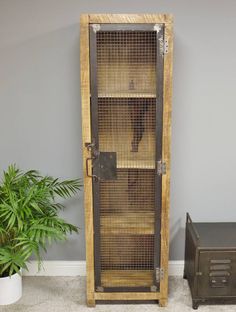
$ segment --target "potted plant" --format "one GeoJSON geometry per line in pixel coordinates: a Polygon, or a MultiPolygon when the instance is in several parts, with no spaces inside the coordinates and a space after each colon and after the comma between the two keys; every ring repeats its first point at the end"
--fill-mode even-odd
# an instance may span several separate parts
{"type": "Polygon", "coordinates": [[[60,198],[67,198],[77,193],[81,186],[80,179],[60,181],[49,176],[42,176],[38,171],[32,170],[25,172],[20,171],[15,165],[10,165],[5,173],[3,173],[3,178],[0,184],[0,305],[13,303],[21,297],[22,290],[21,269],[27,269],[27,263],[32,255],[35,255],[38,262],[38,267],[40,270],[42,259],[42,251],[46,251],[48,245],[54,241],[62,241],[66,239],[67,234],[78,231],[77,227],[64,221],[59,216],[59,211],[65,207],[59,201],[60,198]]]}

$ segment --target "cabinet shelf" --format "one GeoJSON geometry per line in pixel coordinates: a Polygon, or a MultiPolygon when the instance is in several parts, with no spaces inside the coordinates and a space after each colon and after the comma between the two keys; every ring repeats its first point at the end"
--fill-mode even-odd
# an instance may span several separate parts
{"type": "Polygon", "coordinates": [[[116,287],[122,285],[127,285],[127,287],[148,287],[152,285],[153,283],[153,271],[151,270],[102,270],[101,275],[101,281],[103,286],[106,287],[116,287]]]}
{"type": "Polygon", "coordinates": [[[101,215],[100,221],[101,231],[102,234],[117,235],[123,233],[135,235],[135,234],[140,235],[154,234],[154,227],[155,219],[154,212],[129,212],[127,213],[109,213],[101,215]]]}
{"type": "Polygon", "coordinates": [[[106,93],[99,92],[98,95],[99,98],[156,98],[156,93],[150,92],[146,92],[128,91],[116,91],[118,92],[106,93]]]}
{"type": "Polygon", "coordinates": [[[146,169],[155,170],[155,161],[151,160],[139,160],[141,161],[133,160],[133,161],[131,160],[123,159],[118,159],[117,164],[117,169],[146,169]]]}

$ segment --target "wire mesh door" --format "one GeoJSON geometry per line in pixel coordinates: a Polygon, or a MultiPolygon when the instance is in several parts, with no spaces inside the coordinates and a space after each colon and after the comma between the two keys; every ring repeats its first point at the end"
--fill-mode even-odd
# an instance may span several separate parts
{"type": "Polygon", "coordinates": [[[161,176],[157,174],[157,163],[162,156],[163,59],[163,25],[151,25],[91,24],[90,29],[90,44],[92,133],[93,143],[92,147],[93,163],[93,195],[95,242],[95,282],[97,291],[158,291],[159,284],[155,272],[159,266],[160,258],[161,185],[161,176]]]}

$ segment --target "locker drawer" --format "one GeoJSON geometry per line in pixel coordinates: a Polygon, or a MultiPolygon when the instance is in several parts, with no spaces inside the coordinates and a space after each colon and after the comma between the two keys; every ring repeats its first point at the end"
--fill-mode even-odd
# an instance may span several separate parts
{"type": "Polygon", "coordinates": [[[198,281],[198,293],[199,297],[206,297],[229,296],[236,296],[236,284],[235,280],[236,274],[235,275],[236,265],[236,251],[226,251],[222,250],[220,251],[200,251],[199,258],[198,281]]]}

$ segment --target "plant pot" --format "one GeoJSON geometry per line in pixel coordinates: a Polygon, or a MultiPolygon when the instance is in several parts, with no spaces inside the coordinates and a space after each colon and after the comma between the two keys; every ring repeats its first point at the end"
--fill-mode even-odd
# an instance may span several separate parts
{"type": "Polygon", "coordinates": [[[10,277],[4,277],[0,278],[0,305],[6,305],[11,304],[17,301],[21,298],[22,294],[22,276],[18,273],[16,273],[10,277]]]}

